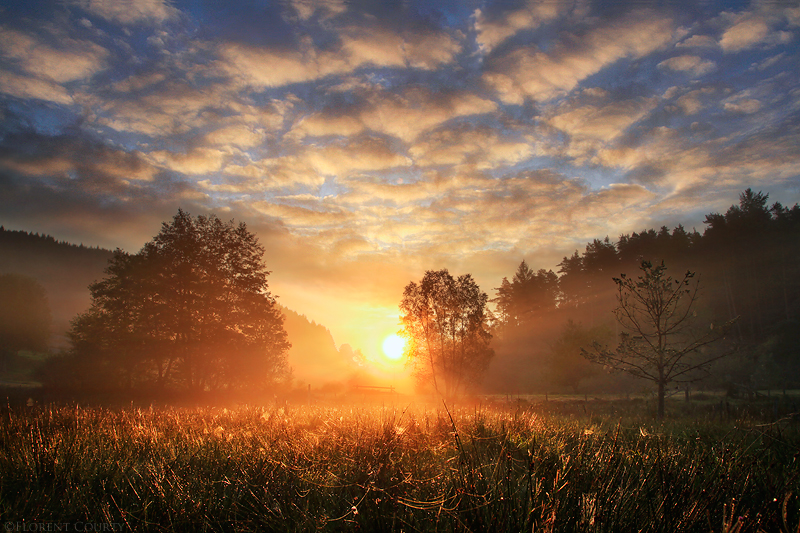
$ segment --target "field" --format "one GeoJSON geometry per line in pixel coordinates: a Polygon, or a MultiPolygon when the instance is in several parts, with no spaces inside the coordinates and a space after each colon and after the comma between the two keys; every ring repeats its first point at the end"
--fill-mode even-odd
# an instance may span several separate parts
{"type": "Polygon", "coordinates": [[[532,404],[517,403],[493,405],[291,406],[219,408],[167,408],[3,407],[0,419],[0,515],[5,531],[252,531],[700,531],[705,532],[800,531],[800,428],[791,415],[769,422],[750,412],[733,416],[710,409],[703,414],[676,415],[661,424],[644,415],[638,403],[602,405],[554,402],[532,404]]]}

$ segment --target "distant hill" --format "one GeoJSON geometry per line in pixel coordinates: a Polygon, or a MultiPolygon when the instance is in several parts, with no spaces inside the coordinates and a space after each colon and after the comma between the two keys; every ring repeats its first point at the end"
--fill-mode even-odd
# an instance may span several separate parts
{"type": "Polygon", "coordinates": [[[14,273],[29,276],[40,282],[47,292],[53,318],[53,326],[54,338],[51,344],[61,346],[65,341],[63,335],[68,328],[70,322],[77,314],[86,310],[90,304],[89,284],[103,277],[105,268],[112,255],[110,250],[76,245],[57,240],[51,236],[11,230],[0,227],[0,273],[14,273]]]}
{"type": "MultiPolygon", "coordinates": [[[[53,236],[10,230],[0,227],[0,273],[14,273],[33,277],[42,284],[47,293],[53,319],[53,347],[66,346],[65,332],[69,329],[70,322],[77,314],[87,310],[91,302],[88,285],[104,277],[104,270],[113,254],[110,250],[73,244],[56,240],[53,236]]],[[[352,350],[346,345],[340,353],[329,330],[294,311],[281,307],[286,317],[285,326],[292,348],[289,353],[289,364],[293,367],[295,382],[309,384],[316,388],[332,382],[347,380],[358,366],[352,361],[352,350]]]]}
{"type": "Polygon", "coordinates": [[[293,370],[293,376],[297,384],[304,383],[316,388],[335,382],[343,382],[352,377],[358,366],[353,360],[353,354],[349,346],[345,345],[338,349],[330,332],[326,327],[310,320],[305,316],[286,308],[281,308],[286,318],[284,325],[292,346],[289,352],[289,364],[293,370]]]}

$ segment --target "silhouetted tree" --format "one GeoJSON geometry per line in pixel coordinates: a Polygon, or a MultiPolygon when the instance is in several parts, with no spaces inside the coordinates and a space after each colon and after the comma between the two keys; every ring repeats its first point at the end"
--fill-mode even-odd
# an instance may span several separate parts
{"type": "Polygon", "coordinates": [[[704,248],[712,271],[719,282],[715,288],[717,305],[728,312],[729,316],[742,316],[737,326],[737,333],[741,340],[757,343],[765,338],[772,324],[794,318],[800,295],[800,285],[797,281],[798,265],[800,258],[800,228],[791,222],[795,210],[787,210],[778,204],[768,207],[768,194],[747,189],[739,195],[739,204],[730,206],[724,215],[713,213],[706,216],[707,228],[703,237],[704,248]]]}
{"type": "Polygon", "coordinates": [[[501,283],[501,287],[497,289],[498,295],[495,300],[500,319],[504,325],[514,327],[524,326],[544,314],[555,310],[559,298],[558,277],[552,270],[548,271],[541,269],[537,272],[533,272],[524,260],[520,264],[511,282],[504,278],[501,283]]]}
{"type": "Polygon", "coordinates": [[[406,285],[400,307],[403,330],[399,333],[407,339],[406,353],[418,379],[431,382],[438,394],[451,398],[477,382],[494,354],[489,345],[491,337],[488,326],[487,295],[481,291],[471,276],[467,273],[455,279],[444,269],[437,271],[427,271],[420,283],[412,282],[406,285]]]}
{"type": "Polygon", "coordinates": [[[2,371],[7,370],[9,360],[21,350],[43,351],[47,349],[50,334],[51,314],[44,288],[34,279],[26,276],[15,274],[1,274],[0,279],[0,357],[2,357],[2,371]]]}
{"type": "Polygon", "coordinates": [[[572,256],[568,257],[565,256],[559,265],[559,283],[561,298],[560,306],[566,309],[575,309],[583,303],[586,297],[587,286],[586,276],[583,267],[583,261],[577,249],[572,256]]]}
{"type": "Polygon", "coordinates": [[[712,323],[705,327],[696,328],[696,306],[699,296],[699,280],[695,280],[695,273],[687,271],[681,279],[674,279],[666,274],[666,268],[663,262],[657,266],[645,260],[641,265],[642,275],[634,279],[623,274],[613,280],[617,287],[617,297],[618,305],[614,312],[618,322],[625,331],[620,334],[620,343],[614,351],[597,343],[589,350],[582,350],[583,355],[590,360],[656,383],[658,390],[658,419],[663,418],[666,387],[673,382],[693,381],[697,379],[697,372],[707,370],[711,362],[729,354],[729,352],[711,352],[706,349],[709,345],[723,338],[731,322],[716,326],[712,323]]]}
{"type": "Polygon", "coordinates": [[[613,297],[607,286],[607,279],[619,271],[620,264],[615,245],[606,237],[603,241],[595,239],[587,245],[582,258],[583,273],[586,281],[586,299],[584,305],[588,305],[590,315],[590,325],[594,326],[598,320],[602,322],[602,317],[613,307],[613,297]]]}
{"type": "Polygon", "coordinates": [[[74,354],[79,361],[93,361],[93,367],[131,386],[138,381],[153,382],[161,386],[177,382],[192,390],[234,389],[262,385],[281,378],[287,373],[286,353],[289,347],[281,314],[267,284],[268,272],[262,263],[264,249],[244,224],[224,223],[214,215],[193,217],[180,209],[171,223],[164,223],[160,232],[134,256],[117,249],[106,270],[107,278],[91,285],[92,305],[89,311],[76,318],[69,334],[74,354]]]}

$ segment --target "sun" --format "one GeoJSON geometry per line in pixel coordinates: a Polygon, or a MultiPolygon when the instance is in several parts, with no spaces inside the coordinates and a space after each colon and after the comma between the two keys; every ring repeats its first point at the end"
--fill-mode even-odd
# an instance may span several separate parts
{"type": "Polygon", "coordinates": [[[382,346],[383,351],[387,358],[393,360],[397,360],[402,357],[405,345],[405,340],[396,334],[389,334],[384,340],[382,346]]]}

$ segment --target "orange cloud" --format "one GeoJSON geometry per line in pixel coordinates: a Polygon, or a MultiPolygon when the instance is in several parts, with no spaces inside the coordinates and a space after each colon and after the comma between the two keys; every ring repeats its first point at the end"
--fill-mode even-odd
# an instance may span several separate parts
{"type": "Polygon", "coordinates": [[[690,55],[677,56],[661,62],[658,65],[659,68],[666,68],[672,70],[690,72],[695,76],[699,76],[708,73],[716,68],[715,62],[703,59],[698,56],[690,55]]]}
{"type": "Polygon", "coordinates": [[[407,32],[399,33],[379,28],[350,27],[340,30],[341,43],[338,49],[328,50],[317,49],[310,39],[304,38],[297,50],[284,50],[261,48],[235,43],[227,43],[220,46],[219,53],[222,59],[220,68],[242,84],[260,87],[277,87],[289,84],[316,80],[332,75],[342,75],[350,73],[362,66],[369,65],[380,67],[409,67],[423,69],[432,69],[442,64],[451,62],[461,49],[460,43],[448,34],[441,32],[407,32]]]}
{"type": "Polygon", "coordinates": [[[38,39],[18,30],[0,27],[0,55],[16,63],[27,73],[44,80],[61,83],[87,78],[104,68],[108,52],[105,48],[88,41],[80,41],[59,35],[59,48],[54,48],[38,39]]]}
{"type": "Polygon", "coordinates": [[[78,6],[91,13],[111,21],[127,25],[148,22],[163,22],[178,16],[179,11],[163,0],[127,0],[123,2],[117,2],[101,0],[70,0],[69,3],[78,6]]]}
{"type": "Polygon", "coordinates": [[[432,129],[453,118],[490,113],[497,110],[497,103],[466,91],[454,91],[435,93],[423,87],[410,87],[398,94],[380,90],[376,90],[369,94],[365,102],[357,106],[318,113],[304,119],[298,123],[292,131],[292,135],[299,138],[317,135],[354,135],[367,129],[396,137],[406,142],[411,142],[424,132],[432,129]]]}
{"type": "Polygon", "coordinates": [[[648,11],[643,11],[598,27],[581,37],[575,36],[556,44],[551,51],[541,51],[534,47],[520,47],[492,61],[484,77],[485,82],[495,89],[505,103],[520,104],[527,98],[546,101],[567,93],[576,87],[582,80],[621,59],[642,57],[667,45],[673,38],[673,20],[648,11]]]}

